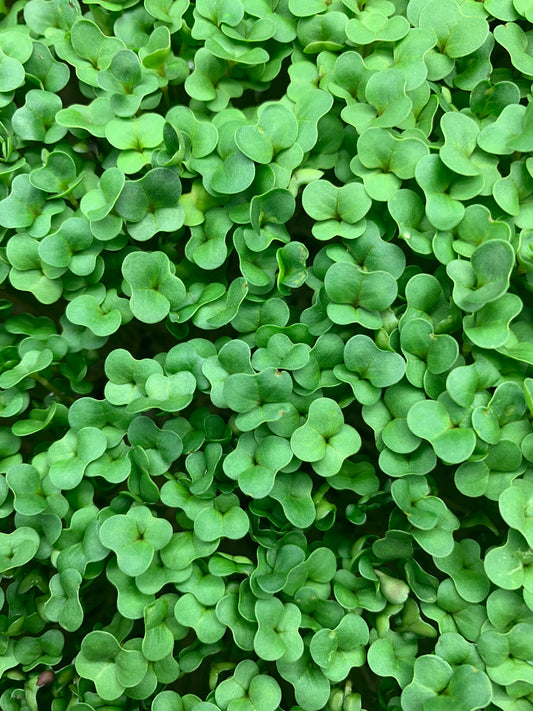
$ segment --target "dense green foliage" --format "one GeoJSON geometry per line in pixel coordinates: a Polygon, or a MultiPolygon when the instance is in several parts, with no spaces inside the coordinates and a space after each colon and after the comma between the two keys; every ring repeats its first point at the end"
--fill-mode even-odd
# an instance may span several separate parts
{"type": "Polygon", "coordinates": [[[522,0],[0,0],[0,707],[1,711],[531,711],[533,707],[533,110],[533,3],[522,0]]]}

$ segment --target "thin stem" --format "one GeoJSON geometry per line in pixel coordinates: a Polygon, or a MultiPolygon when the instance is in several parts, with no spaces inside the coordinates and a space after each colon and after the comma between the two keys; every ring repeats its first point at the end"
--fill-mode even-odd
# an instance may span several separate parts
{"type": "Polygon", "coordinates": [[[47,379],[40,375],[36,373],[32,374],[32,376],[35,379],[42,385],[49,390],[55,394],[60,400],[70,402],[68,403],[72,403],[76,400],[62,392],[56,387],[47,379]]]}

